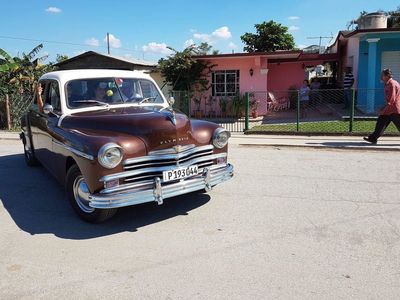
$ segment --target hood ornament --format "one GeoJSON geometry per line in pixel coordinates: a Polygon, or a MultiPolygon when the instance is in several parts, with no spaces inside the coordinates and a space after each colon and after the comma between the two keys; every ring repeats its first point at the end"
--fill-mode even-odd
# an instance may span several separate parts
{"type": "Polygon", "coordinates": [[[168,118],[175,127],[177,123],[176,116],[176,115],[174,111],[170,112],[167,116],[168,118]]]}

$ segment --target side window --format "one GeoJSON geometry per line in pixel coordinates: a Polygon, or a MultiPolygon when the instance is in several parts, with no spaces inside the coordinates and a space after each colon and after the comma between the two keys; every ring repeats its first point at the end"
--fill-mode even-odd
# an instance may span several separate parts
{"type": "Polygon", "coordinates": [[[59,113],[61,112],[61,110],[60,93],[58,83],[57,81],[51,81],[50,83],[49,81],[48,96],[45,102],[45,103],[50,104],[52,105],[54,112],[59,113]]]}

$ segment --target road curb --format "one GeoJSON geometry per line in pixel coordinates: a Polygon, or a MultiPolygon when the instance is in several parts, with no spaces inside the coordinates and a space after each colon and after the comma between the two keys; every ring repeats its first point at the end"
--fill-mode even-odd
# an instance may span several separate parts
{"type": "Polygon", "coordinates": [[[0,140],[18,140],[20,139],[19,136],[14,136],[16,137],[12,136],[8,137],[9,136],[1,136],[0,134],[0,140]]]}
{"type": "Polygon", "coordinates": [[[322,145],[319,146],[315,145],[301,145],[279,144],[252,144],[241,143],[237,144],[240,146],[253,147],[271,147],[276,148],[274,147],[285,148],[309,148],[313,149],[332,150],[332,149],[339,150],[344,150],[348,151],[349,150],[358,151],[389,152],[393,152],[400,151],[400,149],[396,148],[392,148],[384,147],[380,148],[375,146],[375,147],[366,145],[365,147],[359,146],[344,146],[322,145]]]}
{"type": "MultiPolygon", "coordinates": [[[[300,136],[308,137],[315,136],[322,137],[327,136],[325,137],[338,136],[359,137],[366,136],[369,134],[367,133],[353,133],[347,132],[339,133],[341,132],[336,133],[334,132],[330,133],[328,132],[324,133],[312,132],[304,132],[282,131],[247,131],[243,133],[243,134],[247,136],[261,136],[265,135],[274,136],[300,136]]],[[[386,133],[382,136],[385,137],[399,137],[399,133],[386,133]]]]}

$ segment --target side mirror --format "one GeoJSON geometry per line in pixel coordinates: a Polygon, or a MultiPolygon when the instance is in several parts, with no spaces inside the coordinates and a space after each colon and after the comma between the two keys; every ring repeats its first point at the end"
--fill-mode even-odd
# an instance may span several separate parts
{"type": "Polygon", "coordinates": [[[169,106],[173,106],[175,102],[175,101],[174,97],[171,96],[168,100],[168,103],[171,105],[169,106]]]}
{"type": "Polygon", "coordinates": [[[45,104],[43,108],[43,110],[44,114],[48,115],[48,114],[52,113],[54,109],[53,110],[53,106],[49,104],[45,104]]]}

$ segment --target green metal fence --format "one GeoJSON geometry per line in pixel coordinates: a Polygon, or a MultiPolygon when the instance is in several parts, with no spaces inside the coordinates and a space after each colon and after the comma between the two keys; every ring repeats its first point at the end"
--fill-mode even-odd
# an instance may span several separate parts
{"type": "MultiPolygon", "coordinates": [[[[175,107],[194,118],[208,120],[219,124],[232,132],[263,133],[316,134],[365,134],[373,131],[380,107],[383,106],[383,89],[327,89],[309,90],[306,94],[303,90],[291,89],[288,90],[253,91],[234,96],[224,97],[195,96],[185,92],[173,92],[172,96],[176,97],[175,107]]],[[[397,129],[392,125],[388,128],[387,133],[397,133],[397,129]]]]}
{"type": "MultiPolygon", "coordinates": [[[[258,132],[271,133],[278,132],[282,133],[339,134],[365,134],[373,131],[380,107],[383,105],[383,89],[321,89],[308,91],[300,90],[272,91],[264,92],[254,92],[255,97],[267,102],[262,123],[249,129],[249,132],[258,132]]],[[[397,132],[396,127],[392,126],[387,129],[389,133],[397,132]]]]}
{"type": "Polygon", "coordinates": [[[205,120],[216,123],[232,132],[243,132],[249,129],[256,120],[250,119],[249,104],[249,94],[247,93],[234,96],[218,97],[211,97],[192,93],[185,91],[172,91],[169,96],[173,96],[175,100],[174,108],[179,110],[186,114],[192,118],[205,120]]]}

